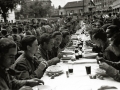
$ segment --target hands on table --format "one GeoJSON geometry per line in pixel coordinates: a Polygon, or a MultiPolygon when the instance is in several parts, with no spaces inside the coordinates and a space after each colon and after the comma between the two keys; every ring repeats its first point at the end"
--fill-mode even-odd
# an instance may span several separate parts
{"type": "Polygon", "coordinates": [[[105,76],[106,77],[107,76],[106,71],[109,67],[109,66],[106,62],[105,64],[105,59],[102,57],[97,56],[96,58],[97,60],[98,65],[99,63],[99,68],[101,68],[97,70],[96,75],[99,79],[103,80],[105,76]]]}
{"type": "Polygon", "coordinates": [[[97,56],[96,59],[98,64],[102,63],[100,62],[105,62],[105,59],[102,57],[97,56]]]}
{"type": "Polygon", "coordinates": [[[36,78],[34,78],[26,81],[26,85],[33,87],[34,86],[43,84],[44,86],[44,81],[36,78]]]}
{"type": "Polygon", "coordinates": [[[100,64],[99,63],[99,68],[104,69],[102,70],[107,70],[109,67],[110,66],[106,63],[104,62],[100,64]]]}
{"type": "Polygon", "coordinates": [[[110,67],[109,66],[106,62],[105,64],[105,59],[102,57],[97,56],[96,58],[98,65],[99,63],[99,68],[104,69],[102,70],[106,70],[110,67]]]}

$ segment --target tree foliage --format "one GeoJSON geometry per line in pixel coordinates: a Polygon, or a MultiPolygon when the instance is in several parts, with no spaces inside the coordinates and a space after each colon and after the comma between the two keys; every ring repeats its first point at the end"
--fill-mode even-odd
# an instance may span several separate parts
{"type": "Polygon", "coordinates": [[[43,3],[39,1],[32,1],[28,3],[27,2],[23,3],[22,6],[20,13],[21,14],[26,18],[26,16],[30,18],[35,18],[46,17],[46,16],[51,14],[51,6],[43,6],[43,3]]]}
{"type": "Polygon", "coordinates": [[[3,17],[5,22],[7,21],[8,11],[11,10],[12,11],[17,5],[21,3],[22,0],[0,0],[0,6],[2,17],[3,17]]]}
{"type": "Polygon", "coordinates": [[[58,9],[61,9],[61,6],[59,4],[58,9]]]}

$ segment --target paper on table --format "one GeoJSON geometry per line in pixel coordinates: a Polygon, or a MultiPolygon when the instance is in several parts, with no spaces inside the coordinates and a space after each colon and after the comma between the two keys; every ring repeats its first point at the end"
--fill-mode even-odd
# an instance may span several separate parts
{"type": "Polygon", "coordinates": [[[34,90],[51,90],[53,89],[49,86],[45,85],[39,85],[32,88],[34,90]]]}

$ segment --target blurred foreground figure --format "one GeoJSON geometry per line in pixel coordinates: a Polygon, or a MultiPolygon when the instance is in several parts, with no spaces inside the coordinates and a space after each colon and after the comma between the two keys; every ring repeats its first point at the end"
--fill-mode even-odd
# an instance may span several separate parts
{"type": "Polygon", "coordinates": [[[34,86],[40,84],[38,83],[42,83],[44,82],[38,79],[24,80],[16,80],[11,74],[15,71],[8,68],[13,64],[15,60],[15,56],[17,52],[17,44],[16,46],[15,42],[5,38],[6,39],[1,39],[0,42],[0,90],[18,90],[16,89],[25,90],[20,87],[25,86],[34,86]]]}

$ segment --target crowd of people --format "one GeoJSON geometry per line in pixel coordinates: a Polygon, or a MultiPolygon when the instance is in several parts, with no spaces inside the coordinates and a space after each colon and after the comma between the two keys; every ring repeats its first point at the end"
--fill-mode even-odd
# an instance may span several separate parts
{"type": "Polygon", "coordinates": [[[90,38],[91,36],[91,41],[89,42],[87,42],[87,44],[93,47],[93,51],[98,53],[98,56],[96,58],[98,62],[100,68],[104,70],[105,70],[106,73],[104,74],[104,72],[98,72],[99,77],[100,76],[103,75],[104,77],[104,75],[111,76],[113,78],[117,81],[120,81],[120,76],[119,72],[120,68],[119,64],[120,58],[120,14],[113,14],[109,13],[108,15],[109,17],[105,19],[106,18],[100,17],[99,18],[95,17],[97,19],[93,21],[92,20],[91,25],[92,29],[89,30],[90,38]]]}
{"type": "Polygon", "coordinates": [[[0,24],[1,28],[0,33],[0,90],[10,90],[8,89],[14,90],[18,89],[22,90],[26,89],[24,88],[29,88],[30,90],[30,87],[23,87],[21,86],[32,86],[38,85],[44,83],[41,79],[44,73],[49,66],[54,65],[55,65],[60,62],[60,58],[61,59],[63,55],[63,54],[59,52],[65,49],[64,48],[70,45],[72,45],[72,42],[70,42],[70,36],[74,33],[75,33],[77,29],[76,28],[79,22],[77,21],[79,20],[74,20],[70,17],[65,18],[67,19],[59,18],[61,19],[55,21],[47,20],[43,20],[39,21],[36,19],[34,19],[30,22],[2,23],[0,24]],[[23,88],[20,89],[20,87],[21,87],[23,88]]]}
{"type": "Polygon", "coordinates": [[[82,35],[86,32],[88,32],[91,38],[91,40],[86,42],[89,46],[93,47],[93,51],[98,53],[97,60],[101,62],[99,65],[102,69],[106,70],[106,74],[114,78],[115,80],[120,81],[119,69],[120,51],[120,19],[119,14],[117,15],[113,15],[110,13],[108,18],[104,19],[103,17],[89,16],[85,18],[81,19],[77,17],[76,19],[75,19],[70,16],[65,18],[61,17],[59,19],[55,20],[41,20],[33,19],[32,21],[28,22],[4,23],[0,23],[0,90],[7,90],[11,89],[12,90],[17,89],[24,90],[25,88],[29,88],[33,86],[45,83],[41,80],[40,80],[43,76],[44,73],[49,66],[54,65],[55,65],[60,62],[60,60],[63,56],[64,55],[60,52],[62,51],[67,47],[72,45],[74,43],[72,43],[70,38],[72,34],[75,34],[77,30],[82,30],[82,35]],[[84,24],[87,28],[82,28],[84,24]],[[29,87],[21,87],[23,86],[31,86],[29,87]],[[81,23],[82,20],[85,24],[81,23]]]}

